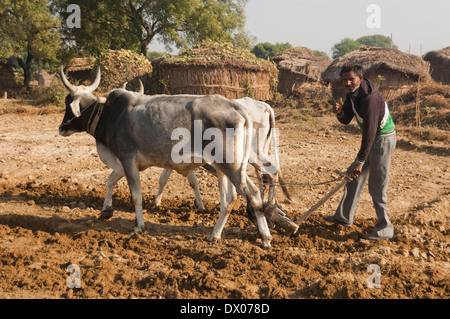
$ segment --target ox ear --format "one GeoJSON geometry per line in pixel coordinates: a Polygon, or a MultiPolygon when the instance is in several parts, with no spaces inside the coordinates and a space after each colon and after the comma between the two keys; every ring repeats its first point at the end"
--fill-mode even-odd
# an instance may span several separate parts
{"type": "Polygon", "coordinates": [[[70,105],[72,112],[75,116],[75,117],[79,117],[81,116],[80,103],[80,99],[79,97],[75,97],[75,98],[71,103],[70,105]]]}
{"type": "Polygon", "coordinates": [[[107,102],[107,98],[105,97],[98,97],[97,99],[98,103],[103,104],[105,104],[107,102]]]}

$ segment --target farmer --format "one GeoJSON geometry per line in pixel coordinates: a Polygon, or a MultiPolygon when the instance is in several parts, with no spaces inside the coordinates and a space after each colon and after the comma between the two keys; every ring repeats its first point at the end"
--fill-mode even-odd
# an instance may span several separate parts
{"type": "Polygon", "coordinates": [[[346,172],[354,179],[346,184],[343,197],[334,215],[330,216],[324,216],[324,220],[330,222],[348,226],[352,225],[356,209],[361,192],[368,180],[369,192],[372,198],[378,220],[371,234],[363,238],[370,239],[391,239],[394,234],[393,226],[387,215],[387,194],[391,156],[396,144],[396,138],[395,125],[391,117],[387,105],[375,84],[363,76],[362,67],[349,65],[343,67],[340,73],[341,81],[348,91],[344,104],[342,99],[333,106],[333,111],[340,123],[348,125],[355,116],[362,135],[361,145],[356,158],[346,172]]]}

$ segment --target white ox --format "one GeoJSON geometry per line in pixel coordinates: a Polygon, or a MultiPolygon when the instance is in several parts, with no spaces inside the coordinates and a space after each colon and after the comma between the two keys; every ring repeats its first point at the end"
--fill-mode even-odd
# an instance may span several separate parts
{"type": "MultiPolygon", "coordinates": [[[[279,182],[286,197],[291,201],[291,197],[283,181],[278,158],[278,140],[277,131],[275,127],[275,115],[271,106],[264,102],[255,100],[248,97],[232,100],[242,105],[248,112],[253,122],[253,133],[252,147],[250,155],[249,162],[255,169],[255,172],[259,182],[261,195],[264,201],[265,186],[261,174],[265,174],[264,179],[269,182],[268,202],[275,205],[276,187],[276,182],[279,182]],[[270,159],[269,154],[270,146],[272,146],[270,159]]],[[[187,176],[190,186],[194,189],[196,205],[200,210],[204,210],[204,207],[196,175],[193,170],[187,176]]],[[[164,169],[159,180],[159,189],[154,201],[155,206],[160,206],[164,189],[173,170],[168,169],[164,169]]]]}

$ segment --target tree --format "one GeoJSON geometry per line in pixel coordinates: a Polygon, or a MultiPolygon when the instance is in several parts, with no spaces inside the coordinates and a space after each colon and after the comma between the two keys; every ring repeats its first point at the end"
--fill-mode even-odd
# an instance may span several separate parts
{"type": "Polygon", "coordinates": [[[315,56],[325,57],[328,58],[328,57],[327,53],[323,52],[324,51],[315,50],[313,51],[315,56]]]}
{"type": "Polygon", "coordinates": [[[376,47],[391,48],[398,49],[398,46],[392,43],[391,38],[386,36],[380,35],[373,35],[361,37],[356,40],[353,40],[349,38],[345,38],[340,42],[334,45],[332,49],[333,54],[333,58],[339,57],[347,53],[357,49],[362,45],[376,47]]]}
{"type": "Polygon", "coordinates": [[[359,48],[361,45],[358,41],[353,40],[349,38],[344,38],[342,41],[334,45],[332,49],[333,57],[333,59],[337,58],[347,53],[355,50],[359,48]]]}
{"type": "Polygon", "coordinates": [[[18,63],[24,72],[24,84],[28,89],[31,78],[31,66],[34,59],[40,58],[44,60],[49,60],[54,59],[61,43],[61,41],[58,29],[60,21],[52,15],[47,5],[49,1],[43,0],[2,0],[0,3],[0,57],[8,58],[12,56],[16,58],[18,63]]]}
{"type": "Polygon", "coordinates": [[[258,43],[251,51],[255,56],[260,58],[265,59],[272,57],[292,47],[293,46],[289,43],[280,43],[272,44],[268,42],[263,42],[265,43],[258,43]]]}
{"type": "Polygon", "coordinates": [[[363,45],[376,47],[391,48],[391,44],[393,49],[398,49],[398,46],[392,43],[391,38],[386,36],[380,35],[372,35],[370,36],[366,36],[358,38],[356,41],[363,45]]]}
{"type": "Polygon", "coordinates": [[[112,0],[95,1],[73,0],[52,0],[52,7],[62,18],[64,22],[70,15],[66,9],[69,4],[75,4],[80,7],[81,17],[81,28],[64,28],[63,31],[66,41],[79,49],[85,50],[92,55],[97,55],[106,49],[128,49],[146,54],[149,44],[157,37],[168,46],[173,45],[179,48],[185,48],[191,45],[200,43],[204,40],[232,42],[235,38],[240,44],[244,43],[245,34],[244,30],[245,22],[244,8],[248,0],[126,0],[122,1],[112,0]]]}

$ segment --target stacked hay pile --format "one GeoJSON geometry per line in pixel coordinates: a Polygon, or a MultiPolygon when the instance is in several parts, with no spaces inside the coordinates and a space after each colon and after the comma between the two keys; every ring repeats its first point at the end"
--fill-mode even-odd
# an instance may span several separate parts
{"type": "Polygon", "coordinates": [[[126,88],[129,90],[137,91],[139,87],[139,79],[143,82],[145,88],[149,87],[151,78],[152,68],[151,62],[144,56],[133,52],[129,50],[109,50],[103,53],[102,53],[97,62],[95,68],[100,64],[102,79],[98,91],[103,92],[122,87],[125,82],[129,83],[126,88]]]}
{"type": "Polygon", "coordinates": [[[213,44],[190,49],[177,56],[157,58],[152,62],[155,87],[154,93],[179,94],[196,94],[200,95],[219,94],[231,99],[247,96],[260,100],[267,100],[271,98],[276,89],[278,78],[278,70],[273,62],[260,59],[249,52],[229,45],[213,44]]]}
{"type": "Polygon", "coordinates": [[[91,80],[92,74],[92,70],[96,61],[96,59],[92,57],[78,57],[72,59],[68,65],[65,71],[68,78],[71,83],[78,84],[89,85],[91,80]]]}
{"type": "Polygon", "coordinates": [[[405,126],[415,126],[432,127],[444,131],[446,136],[445,140],[450,141],[449,127],[450,119],[450,85],[446,85],[430,80],[429,81],[417,83],[404,93],[390,102],[390,106],[395,123],[405,126]]]}
{"type": "Polygon", "coordinates": [[[322,73],[322,79],[332,85],[333,93],[336,97],[343,97],[346,93],[345,87],[342,84],[339,74],[343,66],[347,64],[355,64],[359,65],[363,68],[364,76],[373,81],[379,88],[385,99],[389,101],[407,91],[413,84],[423,80],[427,80],[431,78],[428,71],[428,67],[420,57],[410,54],[404,53],[398,50],[394,49],[374,47],[367,47],[363,46],[334,60],[326,70],[322,73]]]}
{"type": "Polygon", "coordinates": [[[433,79],[437,82],[444,84],[450,85],[450,46],[443,49],[429,52],[425,55],[424,60],[430,62],[430,72],[433,79]]]}
{"type": "Polygon", "coordinates": [[[278,92],[287,94],[291,94],[296,91],[299,87],[306,83],[319,83],[322,79],[322,74],[325,70],[332,62],[331,58],[317,56],[310,49],[303,47],[296,47],[287,50],[273,57],[273,61],[277,63],[279,74],[278,92]]]}

